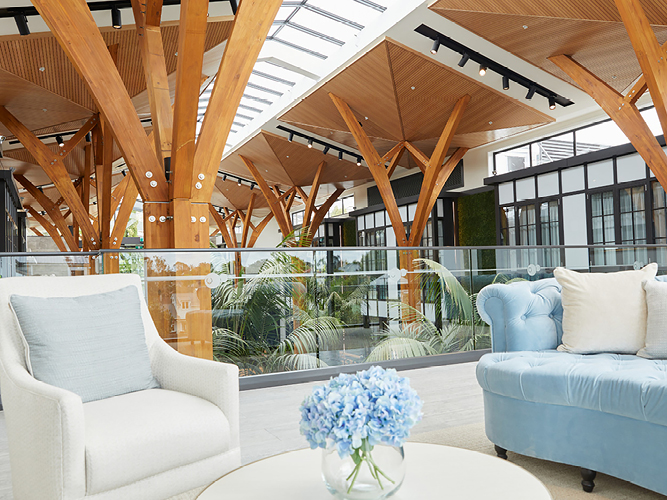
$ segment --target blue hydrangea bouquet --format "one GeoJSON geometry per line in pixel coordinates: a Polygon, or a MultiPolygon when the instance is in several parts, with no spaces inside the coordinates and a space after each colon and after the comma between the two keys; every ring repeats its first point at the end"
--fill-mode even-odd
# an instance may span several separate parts
{"type": "Polygon", "coordinates": [[[383,480],[395,483],[374,461],[372,453],[376,444],[400,448],[408,438],[410,430],[422,417],[422,402],[414,389],[410,387],[408,378],[398,376],[396,370],[374,366],[367,370],[351,374],[342,374],[332,379],[325,385],[315,387],[311,395],[307,396],[300,407],[301,415],[300,429],[312,448],[335,449],[341,459],[350,456],[355,463],[347,479],[349,483],[348,494],[353,487],[363,465],[367,466],[373,478],[383,487],[383,480]]]}

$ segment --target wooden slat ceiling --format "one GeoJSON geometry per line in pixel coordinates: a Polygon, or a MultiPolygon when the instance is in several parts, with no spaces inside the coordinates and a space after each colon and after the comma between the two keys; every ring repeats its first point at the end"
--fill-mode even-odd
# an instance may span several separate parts
{"type": "MultiPolygon", "coordinates": [[[[512,53],[570,83],[575,83],[546,58],[566,53],[618,91],[623,91],[642,73],[626,31],[613,1],[572,0],[556,4],[542,0],[518,2],[503,0],[462,2],[458,0],[440,0],[430,8],[436,12],[507,51],[512,53]]],[[[653,29],[660,44],[667,41],[667,2],[642,1],[650,20],[654,23],[653,29]]]]}
{"type": "Polygon", "coordinates": [[[357,147],[355,142],[328,95],[330,91],[348,103],[382,155],[398,142],[404,140],[423,145],[425,153],[430,155],[440,134],[458,99],[469,93],[471,99],[452,143],[452,149],[460,146],[475,147],[554,121],[551,116],[537,111],[523,103],[511,98],[499,91],[481,84],[409,48],[387,39],[286,113],[280,119],[305,129],[336,140],[351,147],[357,147]]]}
{"type": "MultiPolygon", "coordinates": [[[[5,41],[0,36],[0,68],[46,89],[92,111],[96,110],[93,100],[86,87],[55,38],[50,34],[46,36],[6,37],[5,41]]],[[[130,96],[134,97],[146,88],[144,73],[135,27],[128,27],[119,30],[103,31],[102,36],[108,45],[119,44],[118,61],[119,72],[130,96]]],[[[163,26],[162,31],[167,73],[175,72],[177,63],[178,25],[163,26]]],[[[208,22],[205,50],[209,50],[227,39],[231,31],[232,21],[208,22]]]]}
{"type": "Polygon", "coordinates": [[[213,193],[211,202],[214,206],[228,208],[234,211],[239,209],[245,212],[249,204],[253,192],[256,193],[253,216],[263,216],[269,213],[268,203],[262,194],[260,190],[256,187],[251,191],[250,187],[245,184],[238,186],[236,181],[229,180],[223,181],[220,177],[216,181],[216,189],[213,193]]]}
{"type": "Polygon", "coordinates": [[[243,155],[252,161],[269,184],[278,184],[284,189],[288,189],[293,186],[308,187],[312,185],[318,166],[324,159],[327,163],[327,167],[324,171],[321,180],[322,184],[332,184],[338,187],[349,188],[372,179],[369,170],[365,167],[360,167],[346,159],[338,160],[337,154],[332,150],[328,155],[323,155],[322,146],[314,148],[309,148],[305,145],[296,141],[290,142],[284,137],[262,131],[231,155],[224,159],[220,167],[222,171],[240,176],[247,179],[252,180],[252,176],[238,155],[243,155]]]}

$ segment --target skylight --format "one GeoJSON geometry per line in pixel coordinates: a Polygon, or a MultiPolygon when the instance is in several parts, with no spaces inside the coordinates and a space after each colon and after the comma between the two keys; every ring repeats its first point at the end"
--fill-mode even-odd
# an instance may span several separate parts
{"type": "MultiPolygon", "coordinates": [[[[238,132],[250,124],[264,111],[304,78],[316,79],[316,69],[346,43],[354,39],[356,35],[385,11],[395,0],[284,0],[261,51],[246,88],[228,139],[227,148],[233,147],[241,136],[238,132]]],[[[199,121],[203,120],[213,86],[211,83],[201,96],[199,106],[199,121]]]]}

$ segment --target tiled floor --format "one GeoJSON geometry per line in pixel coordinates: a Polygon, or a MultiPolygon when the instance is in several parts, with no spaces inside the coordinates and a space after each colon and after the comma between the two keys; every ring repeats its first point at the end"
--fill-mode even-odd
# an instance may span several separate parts
{"type": "MultiPolygon", "coordinates": [[[[317,382],[279,387],[244,391],[240,394],[241,419],[241,441],[243,462],[247,463],[285,451],[306,447],[307,443],[299,433],[298,425],[300,417],[298,408],[304,396],[309,393],[312,387],[323,382],[317,382]]],[[[424,419],[413,429],[413,433],[419,433],[483,421],[482,393],[474,374],[476,362],[456,365],[442,366],[400,372],[402,376],[409,376],[412,385],[424,401],[424,419]]],[[[0,500],[12,500],[4,415],[0,411],[0,500]]]]}

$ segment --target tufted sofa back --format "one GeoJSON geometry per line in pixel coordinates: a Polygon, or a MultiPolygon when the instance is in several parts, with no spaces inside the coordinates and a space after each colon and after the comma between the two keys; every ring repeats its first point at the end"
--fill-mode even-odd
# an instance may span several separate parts
{"type": "MultiPolygon", "coordinates": [[[[562,331],[562,318],[561,287],[554,277],[535,281],[524,281],[507,284],[495,284],[487,286],[480,291],[477,298],[477,308],[481,318],[491,326],[492,349],[494,352],[527,351],[554,349],[561,343],[562,331]]],[[[667,282],[667,276],[657,276],[657,280],[667,282]]]]}

